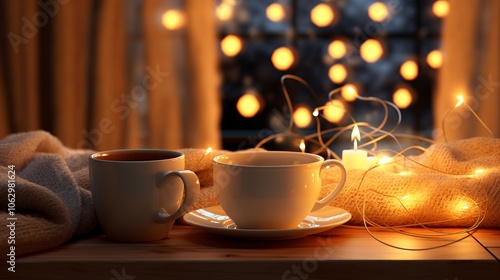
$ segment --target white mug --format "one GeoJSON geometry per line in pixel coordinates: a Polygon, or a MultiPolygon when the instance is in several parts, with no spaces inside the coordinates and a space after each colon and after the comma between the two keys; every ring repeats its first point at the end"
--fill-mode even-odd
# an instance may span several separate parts
{"type": "Polygon", "coordinates": [[[301,221],[312,211],[316,211],[329,204],[339,193],[345,184],[346,172],[342,163],[336,160],[325,160],[320,156],[314,154],[295,152],[270,152],[239,152],[217,156],[213,160],[214,183],[217,196],[221,206],[226,213],[233,221],[238,228],[251,229],[287,229],[296,228],[301,221]],[[332,165],[338,166],[342,176],[337,186],[324,198],[318,201],[318,197],[322,186],[320,176],[320,171],[332,165]]]}
{"type": "Polygon", "coordinates": [[[99,152],[90,156],[89,168],[91,189],[96,213],[101,226],[106,236],[111,239],[126,242],[144,242],[158,240],[166,238],[175,220],[185,213],[194,202],[199,194],[199,179],[192,171],[184,170],[185,159],[183,154],[176,151],[139,149],[137,150],[118,150],[99,152]]]}

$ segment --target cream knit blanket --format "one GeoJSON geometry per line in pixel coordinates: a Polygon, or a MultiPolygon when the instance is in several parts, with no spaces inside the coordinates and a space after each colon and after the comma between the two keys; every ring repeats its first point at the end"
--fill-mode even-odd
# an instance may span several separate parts
{"type": "MultiPolygon", "coordinates": [[[[367,172],[349,170],[346,186],[332,204],[350,211],[353,215],[350,224],[362,224],[364,219],[380,225],[392,226],[424,223],[430,226],[448,226],[469,227],[479,220],[481,227],[500,227],[500,139],[474,138],[447,144],[434,145],[421,155],[410,158],[419,164],[407,160],[405,165],[401,162],[384,167],[377,167],[367,172]],[[484,172],[476,174],[478,168],[484,172]]],[[[93,207],[88,175],[88,158],[92,151],[75,150],[64,147],[58,139],[46,132],[36,131],[26,133],[14,134],[0,140],[0,236],[9,237],[10,229],[5,225],[15,221],[15,247],[17,256],[48,249],[58,246],[71,239],[98,230],[98,224],[93,207]],[[9,165],[15,172],[15,199],[14,216],[9,216],[8,195],[9,165]]],[[[186,155],[186,168],[197,173],[202,187],[200,196],[192,209],[217,205],[212,178],[212,157],[229,152],[216,150],[207,155],[203,149],[180,149],[186,155]]],[[[324,194],[337,181],[337,174],[333,169],[333,173],[324,175],[324,194]]],[[[7,238],[1,238],[0,259],[5,260],[7,249],[13,244],[7,244],[7,238]]]]}

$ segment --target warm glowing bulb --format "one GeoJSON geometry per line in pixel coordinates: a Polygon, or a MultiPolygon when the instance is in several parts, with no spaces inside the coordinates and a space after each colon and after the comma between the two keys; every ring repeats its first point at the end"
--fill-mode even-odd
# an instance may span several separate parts
{"type": "Polygon", "coordinates": [[[298,128],[302,128],[306,127],[310,124],[312,119],[310,110],[308,108],[304,107],[299,107],[293,114],[293,119],[298,128]]]}
{"type": "Polygon", "coordinates": [[[328,76],[331,81],[338,84],[344,82],[347,76],[347,70],[344,65],[340,64],[335,64],[329,69],[328,76]]]}
{"type": "Polygon", "coordinates": [[[319,112],[318,109],[315,109],[312,114],[314,115],[312,116],[318,117],[319,116],[319,112]]]}
{"type": "Polygon", "coordinates": [[[448,14],[449,10],[449,5],[448,1],[443,0],[439,0],[435,2],[434,3],[432,6],[432,10],[435,15],[440,18],[444,17],[448,14]]]}
{"type": "Polygon", "coordinates": [[[275,68],[282,71],[288,70],[293,64],[295,60],[294,55],[291,49],[287,47],[280,47],[274,51],[271,57],[271,60],[275,68]]]}
{"type": "Polygon", "coordinates": [[[464,99],[462,95],[458,95],[457,98],[458,99],[456,104],[455,107],[459,107],[460,106],[464,103],[464,99]]]}
{"type": "Polygon", "coordinates": [[[238,111],[242,116],[246,118],[250,118],[256,115],[259,111],[260,110],[261,106],[260,102],[255,93],[246,93],[238,99],[237,104],[236,106],[238,111]]]}
{"type": "Polygon", "coordinates": [[[165,28],[169,30],[177,30],[183,27],[185,22],[184,15],[181,11],[173,9],[169,10],[167,10],[162,16],[162,23],[165,28]]]}
{"type": "Polygon", "coordinates": [[[360,54],[361,56],[366,62],[371,63],[375,62],[381,58],[383,54],[383,48],[381,44],[378,40],[372,39],[367,39],[360,47],[360,54]]]}
{"type": "Polygon", "coordinates": [[[385,20],[389,15],[389,12],[387,7],[384,3],[378,2],[374,2],[368,9],[368,14],[371,19],[376,22],[381,22],[385,20]]]}
{"type": "Polygon", "coordinates": [[[408,107],[412,102],[412,96],[409,90],[405,88],[398,88],[393,94],[393,103],[399,108],[404,109],[408,107]]]}
{"type": "Polygon", "coordinates": [[[343,86],[341,91],[341,95],[346,101],[351,102],[355,100],[358,96],[358,91],[355,85],[351,84],[347,84],[343,86]]]}
{"type": "Polygon", "coordinates": [[[268,19],[274,22],[277,22],[282,21],[285,17],[285,10],[282,4],[278,3],[273,3],[267,7],[266,10],[266,15],[268,19]]]}
{"type": "Polygon", "coordinates": [[[221,41],[220,45],[223,53],[227,56],[231,57],[235,56],[241,51],[242,47],[242,42],[240,38],[234,35],[229,35],[225,37],[221,41]]]}
{"type": "Polygon", "coordinates": [[[418,73],[418,66],[416,62],[412,60],[408,60],[401,65],[400,69],[400,73],[403,78],[407,80],[413,80],[417,77],[418,73]]]}
{"type": "Polygon", "coordinates": [[[304,139],[302,139],[299,145],[300,150],[303,152],[305,152],[305,146],[306,148],[305,144],[304,139]]]}
{"type": "Polygon", "coordinates": [[[347,48],[344,42],[340,40],[333,40],[328,46],[328,53],[331,57],[335,59],[339,59],[345,56],[346,52],[347,52],[347,48]]]}
{"type": "Polygon", "coordinates": [[[481,174],[485,171],[482,169],[477,169],[476,171],[475,169],[475,174],[481,174]]]}
{"type": "Polygon", "coordinates": [[[435,69],[440,68],[442,64],[443,60],[442,52],[438,50],[434,50],[430,52],[429,52],[426,58],[426,60],[429,66],[435,69]]]}
{"type": "Polygon", "coordinates": [[[391,163],[393,162],[393,158],[385,156],[383,158],[382,156],[379,160],[378,158],[378,162],[381,166],[382,165],[386,164],[391,163]]]}
{"type": "Polygon", "coordinates": [[[233,7],[227,3],[225,3],[223,2],[216,7],[216,14],[218,18],[222,21],[226,21],[230,20],[233,16],[233,7]]]}
{"type": "Polygon", "coordinates": [[[326,120],[333,123],[337,123],[341,121],[344,116],[345,112],[345,108],[344,104],[340,101],[336,99],[333,100],[328,102],[327,102],[323,111],[323,114],[326,120]]]}
{"type": "Polygon", "coordinates": [[[321,27],[325,27],[331,24],[334,19],[334,13],[332,9],[329,5],[323,4],[319,4],[312,9],[310,14],[311,20],[316,26],[321,27]]]}

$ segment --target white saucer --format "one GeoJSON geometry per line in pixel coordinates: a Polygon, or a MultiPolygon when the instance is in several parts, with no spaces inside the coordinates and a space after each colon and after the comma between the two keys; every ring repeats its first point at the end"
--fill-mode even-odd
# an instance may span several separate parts
{"type": "Polygon", "coordinates": [[[246,239],[263,239],[273,240],[298,238],[328,230],[343,224],[351,219],[351,214],[346,210],[339,208],[327,206],[317,211],[311,213],[299,224],[297,228],[291,229],[238,229],[232,220],[225,213],[221,206],[215,206],[195,210],[187,213],[183,218],[186,223],[202,228],[210,232],[227,236],[246,239]]]}

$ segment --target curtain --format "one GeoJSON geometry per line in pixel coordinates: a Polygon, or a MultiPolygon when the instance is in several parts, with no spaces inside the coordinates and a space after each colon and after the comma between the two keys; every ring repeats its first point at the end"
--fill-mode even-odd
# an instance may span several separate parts
{"type": "Polygon", "coordinates": [[[444,56],[443,65],[439,72],[437,93],[434,106],[435,127],[437,128],[435,138],[441,141],[445,140],[450,141],[477,136],[491,136],[489,129],[496,137],[500,137],[500,10],[500,1],[494,0],[465,1],[455,0],[450,0],[450,11],[444,22],[442,44],[442,49],[444,56]],[[455,108],[458,94],[462,95],[467,103],[455,108]],[[472,108],[488,128],[487,130],[472,113],[472,108]],[[443,117],[445,134],[442,129],[443,117]]]}
{"type": "Polygon", "coordinates": [[[216,147],[220,145],[219,121],[220,113],[217,63],[216,28],[211,1],[184,1],[181,9],[185,11],[186,26],[179,31],[168,31],[161,25],[161,16],[171,4],[168,0],[143,1],[139,0],[84,0],[80,1],[58,0],[38,1],[34,0],[0,1],[0,31],[3,38],[0,45],[0,138],[10,133],[42,129],[51,132],[67,146],[100,150],[141,147],[174,149],[184,147],[216,147]],[[131,57],[140,54],[143,65],[131,62],[131,57]],[[132,20],[135,16],[142,25],[142,29],[133,25],[132,20]],[[141,47],[138,52],[132,45],[141,47]]]}

